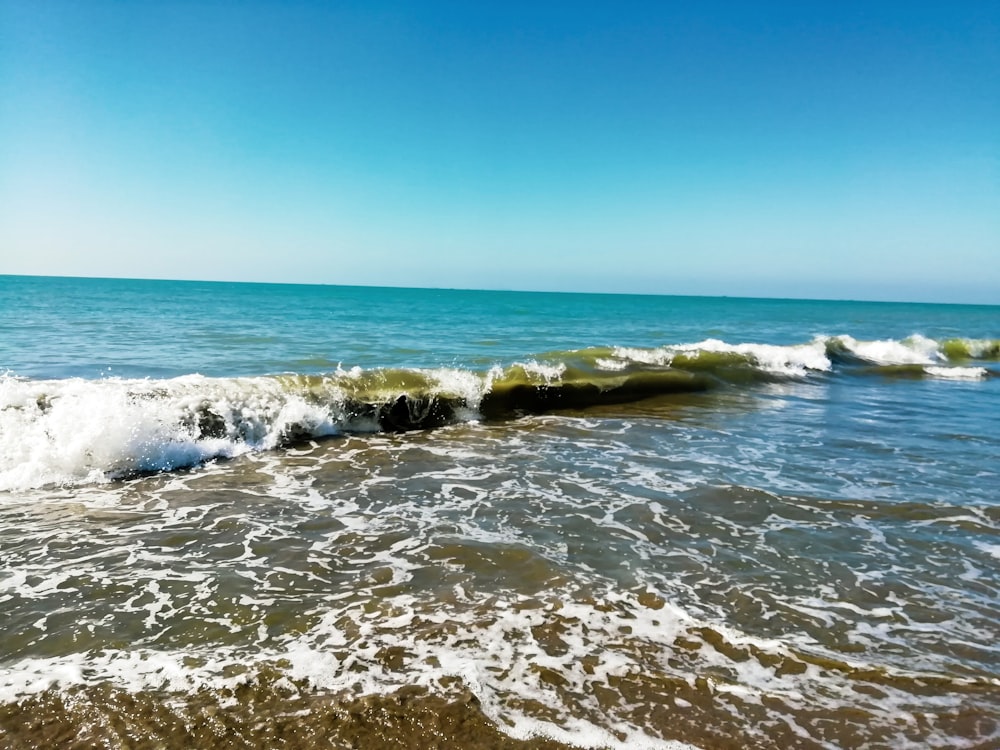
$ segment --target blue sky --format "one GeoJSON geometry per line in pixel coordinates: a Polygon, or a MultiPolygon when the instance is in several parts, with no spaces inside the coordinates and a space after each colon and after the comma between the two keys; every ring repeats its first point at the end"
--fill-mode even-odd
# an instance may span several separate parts
{"type": "Polygon", "coordinates": [[[0,4],[0,273],[207,279],[416,286],[943,301],[1000,303],[1000,5],[992,2],[364,3],[33,2],[0,4]]]}

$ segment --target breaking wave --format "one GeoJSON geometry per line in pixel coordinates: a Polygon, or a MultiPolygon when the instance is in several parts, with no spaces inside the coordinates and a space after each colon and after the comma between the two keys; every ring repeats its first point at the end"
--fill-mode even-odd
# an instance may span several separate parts
{"type": "Polygon", "coordinates": [[[175,469],[253,451],[268,450],[308,439],[348,433],[426,429],[468,420],[509,418],[525,414],[631,402],[656,396],[785,379],[796,379],[836,373],[976,381],[998,374],[987,365],[1000,361],[1000,340],[951,339],[940,342],[918,335],[901,340],[860,341],[842,334],[795,345],[731,344],[716,339],[654,348],[606,347],[541,354],[527,361],[481,370],[461,368],[417,369],[340,369],[324,375],[286,374],[252,377],[212,378],[194,374],[172,379],[31,380],[11,373],[0,375],[0,491],[105,481],[130,475],[175,469]]]}

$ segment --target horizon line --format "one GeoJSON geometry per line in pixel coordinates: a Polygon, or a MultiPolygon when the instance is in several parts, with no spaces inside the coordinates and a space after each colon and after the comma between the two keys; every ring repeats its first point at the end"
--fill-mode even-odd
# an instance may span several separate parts
{"type": "Polygon", "coordinates": [[[266,286],[331,287],[363,289],[389,289],[423,291],[531,294],[550,294],[635,297],[666,297],[774,301],[862,303],[868,304],[937,305],[976,307],[999,307],[1000,302],[947,302],[906,299],[883,299],[856,297],[821,297],[771,296],[732,294],[703,294],[678,292],[602,291],[470,287],[428,286],[410,286],[395,284],[380,284],[280,281],[264,281],[221,279],[149,277],[111,276],[99,275],[87,276],[56,274],[33,274],[0,272],[0,277],[13,278],[83,280],[100,281],[128,281],[209,284],[236,284],[266,286]]]}

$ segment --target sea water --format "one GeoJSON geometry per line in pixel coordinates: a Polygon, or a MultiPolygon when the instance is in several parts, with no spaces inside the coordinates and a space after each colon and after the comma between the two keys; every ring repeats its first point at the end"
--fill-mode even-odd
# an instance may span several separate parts
{"type": "Polygon", "coordinates": [[[1000,745],[1000,428],[1000,307],[980,306],[468,291],[21,277],[0,277],[0,745],[14,747],[558,747],[987,747],[1000,745]]]}

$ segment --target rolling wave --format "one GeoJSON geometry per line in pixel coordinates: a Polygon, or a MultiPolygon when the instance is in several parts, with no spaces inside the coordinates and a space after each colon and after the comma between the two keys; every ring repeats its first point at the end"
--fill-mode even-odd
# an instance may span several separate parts
{"type": "Polygon", "coordinates": [[[172,379],[31,380],[10,373],[0,376],[0,491],[105,481],[136,474],[168,470],[253,451],[268,450],[308,439],[347,433],[427,429],[461,421],[509,418],[524,414],[630,402],[655,396],[784,379],[820,377],[827,373],[981,381],[999,373],[986,365],[1000,361],[1000,340],[953,339],[938,341],[917,335],[901,340],[859,341],[843,335],[787,346],[748,343],[732,344],[717,340],[652,348],[606,347],[539,354],[533,360],[478,371],[464,368],[414,369],[340,369],[324,375],[287,374],[216,379],[194,374],[172,379]]]}

